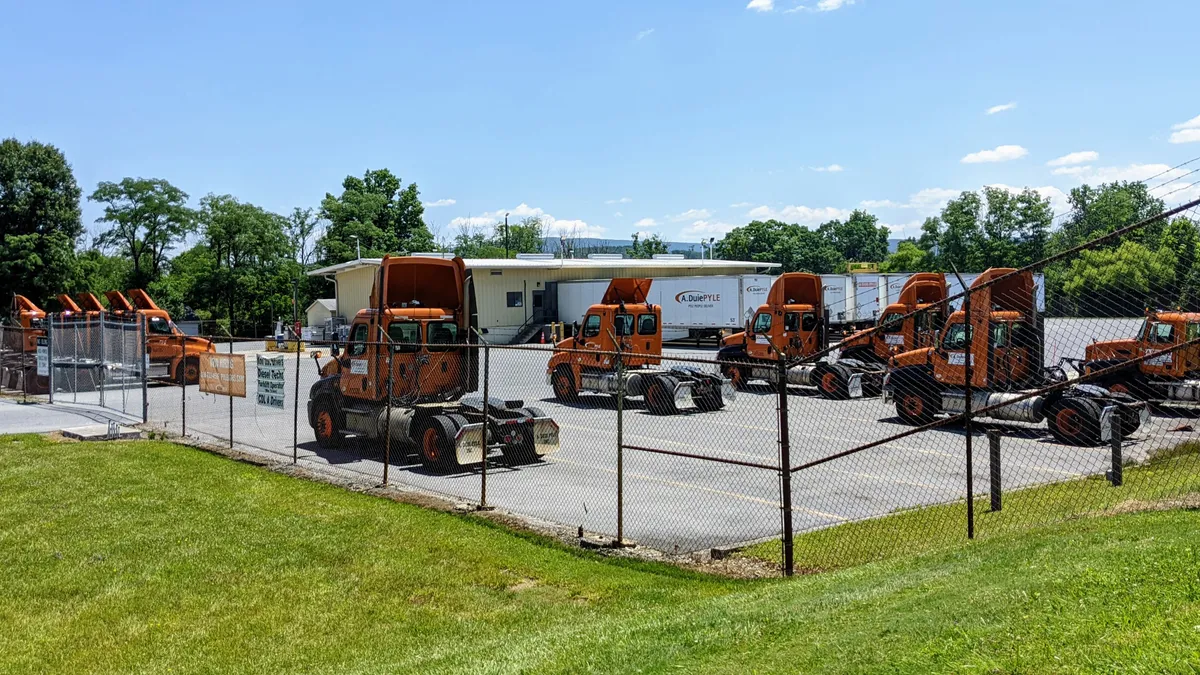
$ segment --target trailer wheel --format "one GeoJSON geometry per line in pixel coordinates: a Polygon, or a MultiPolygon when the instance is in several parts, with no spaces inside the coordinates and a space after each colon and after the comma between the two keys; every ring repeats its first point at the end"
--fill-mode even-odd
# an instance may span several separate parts
{"type": "Polygon", "coordinates": [[[340,428],[340,418],[332,401],[326,397],[317,401],[313,422],[314,433],[319,446],[326,449],[336,448],[342,445],[344,436],[340,428]]]}
{"type": "Polygon", "coordinates": [[[578,392],[570,366],[564,364],[557,367],[554,372],[552,378],[552,385],[555,397],[560,402],[574,402],[578,400],[578,392]]]}
{"type": "Polygon", "coordinates": [[[184,360],[179,368],[181,384],[188,385],[196,385],[199,381],[199,361],[197,357],[189,357],[184,360]]]}
{"type": "Polygon", "coordinates": [[[678,382],[675,378],[661,374],[653,379],[645,395],[647,406],[651,413],[659,415],[673,415],[678,413],[674,398],[674,392],[678,382]]]}
{"type": "MultiPolygon", "coordinates": [[[[514,425],[514,439],[512,443],[507,443],[502,446],[502,452],[505,460],[509,465],[528,464],[538,461],[538,457],[535,448],[533,427],[531,423],[514,425]]],[[[544,416],[544,412],[540,408],[531,407],[515,410],[514,412],[531,419],[544,416]]]]}
{"type": "Polygon", "coordinates": [[[457,465],[457,459],[454,454],[454,441],[456,430],[452,421],[445,416],[439,415],[431,417],[421,436],[421,456],[422,462],[427,468],[443,469],[457,465]]]}
{"type": "Polygon", "coordinates": [[[913,389],[907,389],[896,392],[895,396],[897,416],[905,423],[912,426],[920,426],[931,422],[940,411],[940,396],[935,392],[925,392],[913,389]]]}
{"type": "Polygon", "coordinates": [[[817,386],[824,398],[835,400],[843,400],[849,397],[847,373],[843,369],[836,366],[827,366],[818,371],[817,378],[817,386]]]}
{"type": "Polygon", "coordinates": [[[1097,445],[1100,440],[1100,406],[1093,400],[1075,397],[1063,398],[1048,417],[1048,424],[1051,434],[1060,442],[1072,445],[1097,445]]]}
{"type": "Polygon", "coordinates": [[[692,394],[692,398],[693,402],[698,409],[705,412],[710,412],[722,409],[725,405],[719,385],[706,381],[693,385],[692,394]]]}

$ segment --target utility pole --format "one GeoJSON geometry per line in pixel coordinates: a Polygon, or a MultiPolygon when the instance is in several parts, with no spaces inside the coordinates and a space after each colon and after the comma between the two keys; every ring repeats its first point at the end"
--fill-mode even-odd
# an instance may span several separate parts
{"type": "Polygon", "coordinates": [[[361,243],[360,239],[358,235],[349,235],[355,240],[356,244],[356,253],[357,259],[361,259],[361,243]]]}
{"type": "Polygon", "coordinates": [[[509,234],[508,219],[509,213],[505,213],[504,228],[505,252],[505,259],[509,258],[509,234]]]}

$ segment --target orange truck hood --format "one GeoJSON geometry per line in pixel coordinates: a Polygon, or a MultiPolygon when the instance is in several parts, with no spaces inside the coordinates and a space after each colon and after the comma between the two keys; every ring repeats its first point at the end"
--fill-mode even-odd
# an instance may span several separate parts
{"type": "Polygon", "coordinates": [[[933,347],[912,350],[898,354],[890,359],[890,367],[897,368],[928,363],[933,347]]]}
{"type": "Polygon", "coordinates": [[[1085,348],[1085,358],[1089,360],[1123,358],[1131,358],[1137,355],[1141,343],[1136,339],[1119,339],[1092,343],[1085,348]]]}

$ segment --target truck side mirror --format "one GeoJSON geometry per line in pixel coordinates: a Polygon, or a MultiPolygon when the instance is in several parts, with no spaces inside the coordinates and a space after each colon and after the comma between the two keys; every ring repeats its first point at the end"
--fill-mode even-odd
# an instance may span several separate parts
{"type": "Polygon", "coordinates": [[[331,356],[335,358],[339,356],[340,352],[339,344],[335,343],[330,346],[330,352],[331,356]]]}
{"type": "Polygon", "coordinates": [[[572,324],[572,336],[577,344],[580,336],[580,325],[578,321],[574,321],[572,324]]]}

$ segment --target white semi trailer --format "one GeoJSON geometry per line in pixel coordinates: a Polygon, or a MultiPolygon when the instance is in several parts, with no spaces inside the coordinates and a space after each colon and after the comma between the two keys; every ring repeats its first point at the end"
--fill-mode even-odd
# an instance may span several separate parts
{"type": "MultiPolygon", "coordinates": [[[[663,340],[671,340],[741,330],[745,323],[765,301],[774,278],[768,275],[738,275],[730,276],[655,277],[646,301],[662,307],[663,340]]],[[[599,304],[609,284],[610,279],[558,282],[557,301],[559,320],[569,324],[580,319],[591,305],[599,304]]]]}

